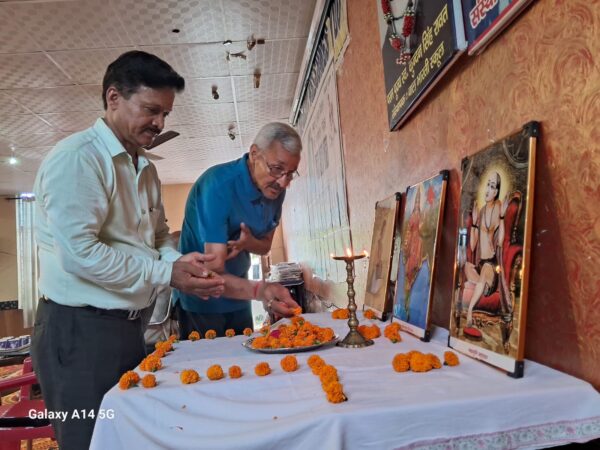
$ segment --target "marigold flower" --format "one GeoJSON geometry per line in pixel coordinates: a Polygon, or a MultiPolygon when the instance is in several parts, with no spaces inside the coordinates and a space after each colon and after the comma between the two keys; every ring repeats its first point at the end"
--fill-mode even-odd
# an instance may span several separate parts
{"type": "Polygon", "coordinates": [[[409,358],[404,354],[396,354],[393,359],[392,363],[393,369],[397,372],[405,372],[409,370],[410,370],[410,365],[409,358]]]}
{"type": "Polygon", "coordinates": [[[303,316],[299,315],[301,316],[294,316],[290,318],[291,324],[294,324],[292,325],[300,327],[303,326],[306,322],[306,321],[303,316]]]}
{"type": "Polygon", "coordinates": [[[400,342],[402,340],[399,331],[400,326],[396,324],[398,323],[393,323],[388,325],[387,325],[384,330],[384,336],[394,343],[400,342]]]}
{"type": "Polygon", "coordinates": [[[318,355],[315,354],[310,356],[307,361],[308,366],[312,368],[316,367],[320,367],[324,365],[325,365],[325,361],[318,355]]]}
{"type": "Polygon", "coordinates": [[[348,400],[343,391],[343,385],[336,381],[323,385],[323,388],[326,393],[328,401],[332,403],[339,403],[348,400]]]}
{"type": "Polygon", "coordinates": [[[265,325],[259,330],[261,334],[266,335],[268,335],[270,331],[270,325],[265,325]]]}
{"type": "Polygon", "coordinates": [[[231,378],[240,378],[242,375],[242,371],[240,367],[236,365],[232,365],[228,370],[229,376],[231,378]]]}
{"type": "Polygon", "coordinates": [[[243,330],[243,334],[246,336],[251,336],[253,334],[253,330],[250,328],[246,328],[243,330]]]}
{"type": "Polygon", "coordinates": [[[225,333],[226,337],[234,337],[236,334],[235,330],[233,329],[227,329],[225,333]]]}
{"type": "Polygon", "coordinates": [[[261,362],[256,365],[255,370],[256,375],[261,376],[265,376],[271,373],[270,365],[266,362],[261,362]]]}
{"type": "Polygon", "coordinates": [[[292,372],[297,370],[298,368],[298,362],[295,356],[291,355],[288,355],[281,359],[280,364],[283,370],[287,372],[292,372]]]}
{"type": "Polygon", "coordinates": [[[195,370],[191,369],[187,369],[180,372],[180,379],[183,384],[192,384],[197,382],[201,379],[199,375],[195,370]]]}
{"type": "Polygon", "coordinates": [[[431,353],[428,353],[426,356],[434,369],[440,369],[442,366],[440,361],[438,357],[435,355],[431,353]]]}
{"type": "Polygon", "coordinates": [[[410,367],[413,372],[425,372],[430,371],[433,367],[432,363],[428,356],[421,353],[416,353],[411,356],[410,363],[410,367]]]}
{"type": "Polygon", "coordinates": [[[215,339],[217,335],[215,330],[209,329],[211,330],[206,331],[205,336],[206,339],[215,339]]]}
{"type": "Polygon", "coordinates": [[[163,350],[165,353],[173,351],[172,342],[168,341],[157,341],[155,345],[155,349],[158,350],[163,350]]]}
{"type": "Polygon", "coordinates": [[[206,373],[208,378],[211,380],[218,380],[224,377],[224,374],[222,369],[220,365],[213,365],[208,368],[206,373]]]}
{"type": "Polygon", "coordinates": [[[195,341],[201,339],[200,333],[197,331],[193,331],[188,335],[188,339],[191,341],[195,341]]]}
{"type": "Polygon", "coordinates": [[[373,339],[377,338],[381,336],[381,332],[379,327],[375,324],[374,324],[370,326],[364,325],[359,325],[358,329],[357,329],[360,334],[366,339],[373,339]]]}
{"type": "Polygon", "coordinates": [[[120,389],[125,390],[130,388],[136,386],[140,379],[139,375],[134,371],[126,371],[121,377],[119,381],[119,385],[120,389]]]}
{"type": "Polygon", "coordinates": [[[176,343],[179,342],[179,339],[177,335],[173,334],[169,336],[168,341],[172,343],[176,343]]]}
{"type": "Polygon", "coordinates": [[[163,349],[161,348],[156,350],[151,354],[159,358],[161,358],[165,357],[166,353],[167,352],[163,349]]]}
{"type": "Polygon", "coordinates": [[[375,318],[375,314],[373,310],[369,309],[365,310],[367,311],[364,311],[363,315],[365,319],[373,319],[375,318]]]}
{"type": "Polygon", "coordinates": [[[338,377],[337,370],[334,366],[328,365],[324,365],[318,369],[318,375],[322,384],[325,385],[333,382],[338,381],[338,377]]]}
{"type": "Polygon", "coordinates": [[[162,368],[162,364],[161,360],[157,355],[151,354],[142,360],[139,366],[140,370],[146,371],[153,372],[162,368]]]}
{"type": "Polygon", "coordinates": [[[293,310],[293,314],[294,316],[298,316],[302,314],[302,309],[300,306],[298,307],[293,310]]]}
{"type": "Polygon", "coordinates": [[[346,309],[337,309],[333,311],[331,317],[334,319],[348,319],[349,317],[349,311],[346,307],[346,309]]]}
{"type": "Polygon", "coordinates": [[[147,374],[142,378],[141,382],[143,387],[146,388],[152,388],[156,386],[157,385],[156,381],[156,377],[152,374],[147,374]]]}
{"type": "Polygon", "coordinates": [[[450,366],[455,366],[460,364],[459,360],[458,355],[451,351],[446,351],[444,354],[444,364],[450,366]]]}

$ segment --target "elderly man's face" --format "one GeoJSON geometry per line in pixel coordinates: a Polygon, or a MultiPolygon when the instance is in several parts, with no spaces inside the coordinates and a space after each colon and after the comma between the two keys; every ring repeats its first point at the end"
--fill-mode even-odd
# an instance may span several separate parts
{"type": "Polygon", "coordinates": [[[170,88],[155,89],[142,86],[127,99],[114,88],[107,89],[107,98],[108,108],[112,108],[115,118],[114,122],[117,129],[118,137],[127,150],[131,150],[150,145],[156,136],[163,130],[166,117],[172,109],[175,96],[174,90],[170,88]]]}
{"type": "Polygon", "coordinates": [[[268,199],[276,199],[289,185],[296,171],[300,161],[300,155],[293,155],[284,148],[279,141],[274,141],[268,149],[262,151],[254,144],[250,150],[250,168],[253,179],[261,192],[268,199]]]}

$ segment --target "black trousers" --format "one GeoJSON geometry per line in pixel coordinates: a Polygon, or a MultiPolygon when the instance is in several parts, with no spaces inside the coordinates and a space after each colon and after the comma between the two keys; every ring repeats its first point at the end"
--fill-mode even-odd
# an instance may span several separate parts
{"type": "Polygon", "coordinates": [[[176,314],[179,325],[181,339],[186,340],[192,331],[198,331],[204,339],[205,332],[211,329],[215,330],[218,337],[223,337],[227,329],[234,329],[237,335],[242,334],[245,328],[253,328],[253,322],[251,310],[249,302],[248,307],[242,310],[227,313],[215,314],[210,314],[196,313],[183,310],[178,302],[175,308],[176,314]]]}
{"type": "MultiPolygon", "coordinates": [[[[80,450],[89,448],[95,422],[103,396],[110,388],[116,384],[123,373],[136,367],[145,356],[145,351],[140,318],[132,321],[81,308],[63,306],[40,299],[33,333],[31,350],[33,365],[39,381],[47,411],[66,413],[66,420],[51,420],[61,450],[80,450]]],[[[98,420],[111,420],[106,418],[98,420]]]]}

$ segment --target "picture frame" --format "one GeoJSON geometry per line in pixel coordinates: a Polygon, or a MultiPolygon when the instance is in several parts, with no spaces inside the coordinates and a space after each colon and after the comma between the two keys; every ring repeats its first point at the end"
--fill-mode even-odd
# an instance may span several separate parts
{"type": "Polygon", "coordinates": [[[484,51],[487,46],[533,1],[531,0],[462,0],[465,31],[469,44],[467,52],[470,55],[477,55],[484,51]]]}
{"type": "Polygon", "coordinates": [[[375,203],[375,216],[372,241],[364,300],[364,309],[371,309],[379,320],[385,320],[392,309],[393,298],[390,280],[394,243],[396,236],[397,223],[402,195],[397,193],[375,203]]]}
{"type": "Polygon", "coordinates": [[[442,228],[446,191],[449,173],[446,169],[437,175],[407,188],[402,215],[400,222],[401,235],[395,283],[393,318],[399,320],[402,330],[411,333],[426,342],[430,340],[430,320],[434,288],[433,282],[437,266],[436,262],[442,228]]]}
{"type": "Polygon", "coordinates": [[[529,265],[531,244],[536,146],[540,128],[538,122],[529,122],[519,130],[496,142],[462,161],[462,182],[459,208],[458,231],[455,264],[453,293],[448,346],[504,370],[512,377],[518,378],[523,376],[529,265]]]}

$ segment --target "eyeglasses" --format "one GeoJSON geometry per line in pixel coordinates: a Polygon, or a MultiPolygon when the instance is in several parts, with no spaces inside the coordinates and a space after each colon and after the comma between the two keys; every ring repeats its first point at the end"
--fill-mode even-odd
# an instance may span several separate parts
{"type": "Polygon", "coordinates": [[[296,170],[290,171],[286,171],[279,166],[275,165],[270,165],[263,156],[263,159],[267,167],[270,176],[277,180],[285,176],[286,181],[291,181],[299,176],[299,172],[296,170]]]}

